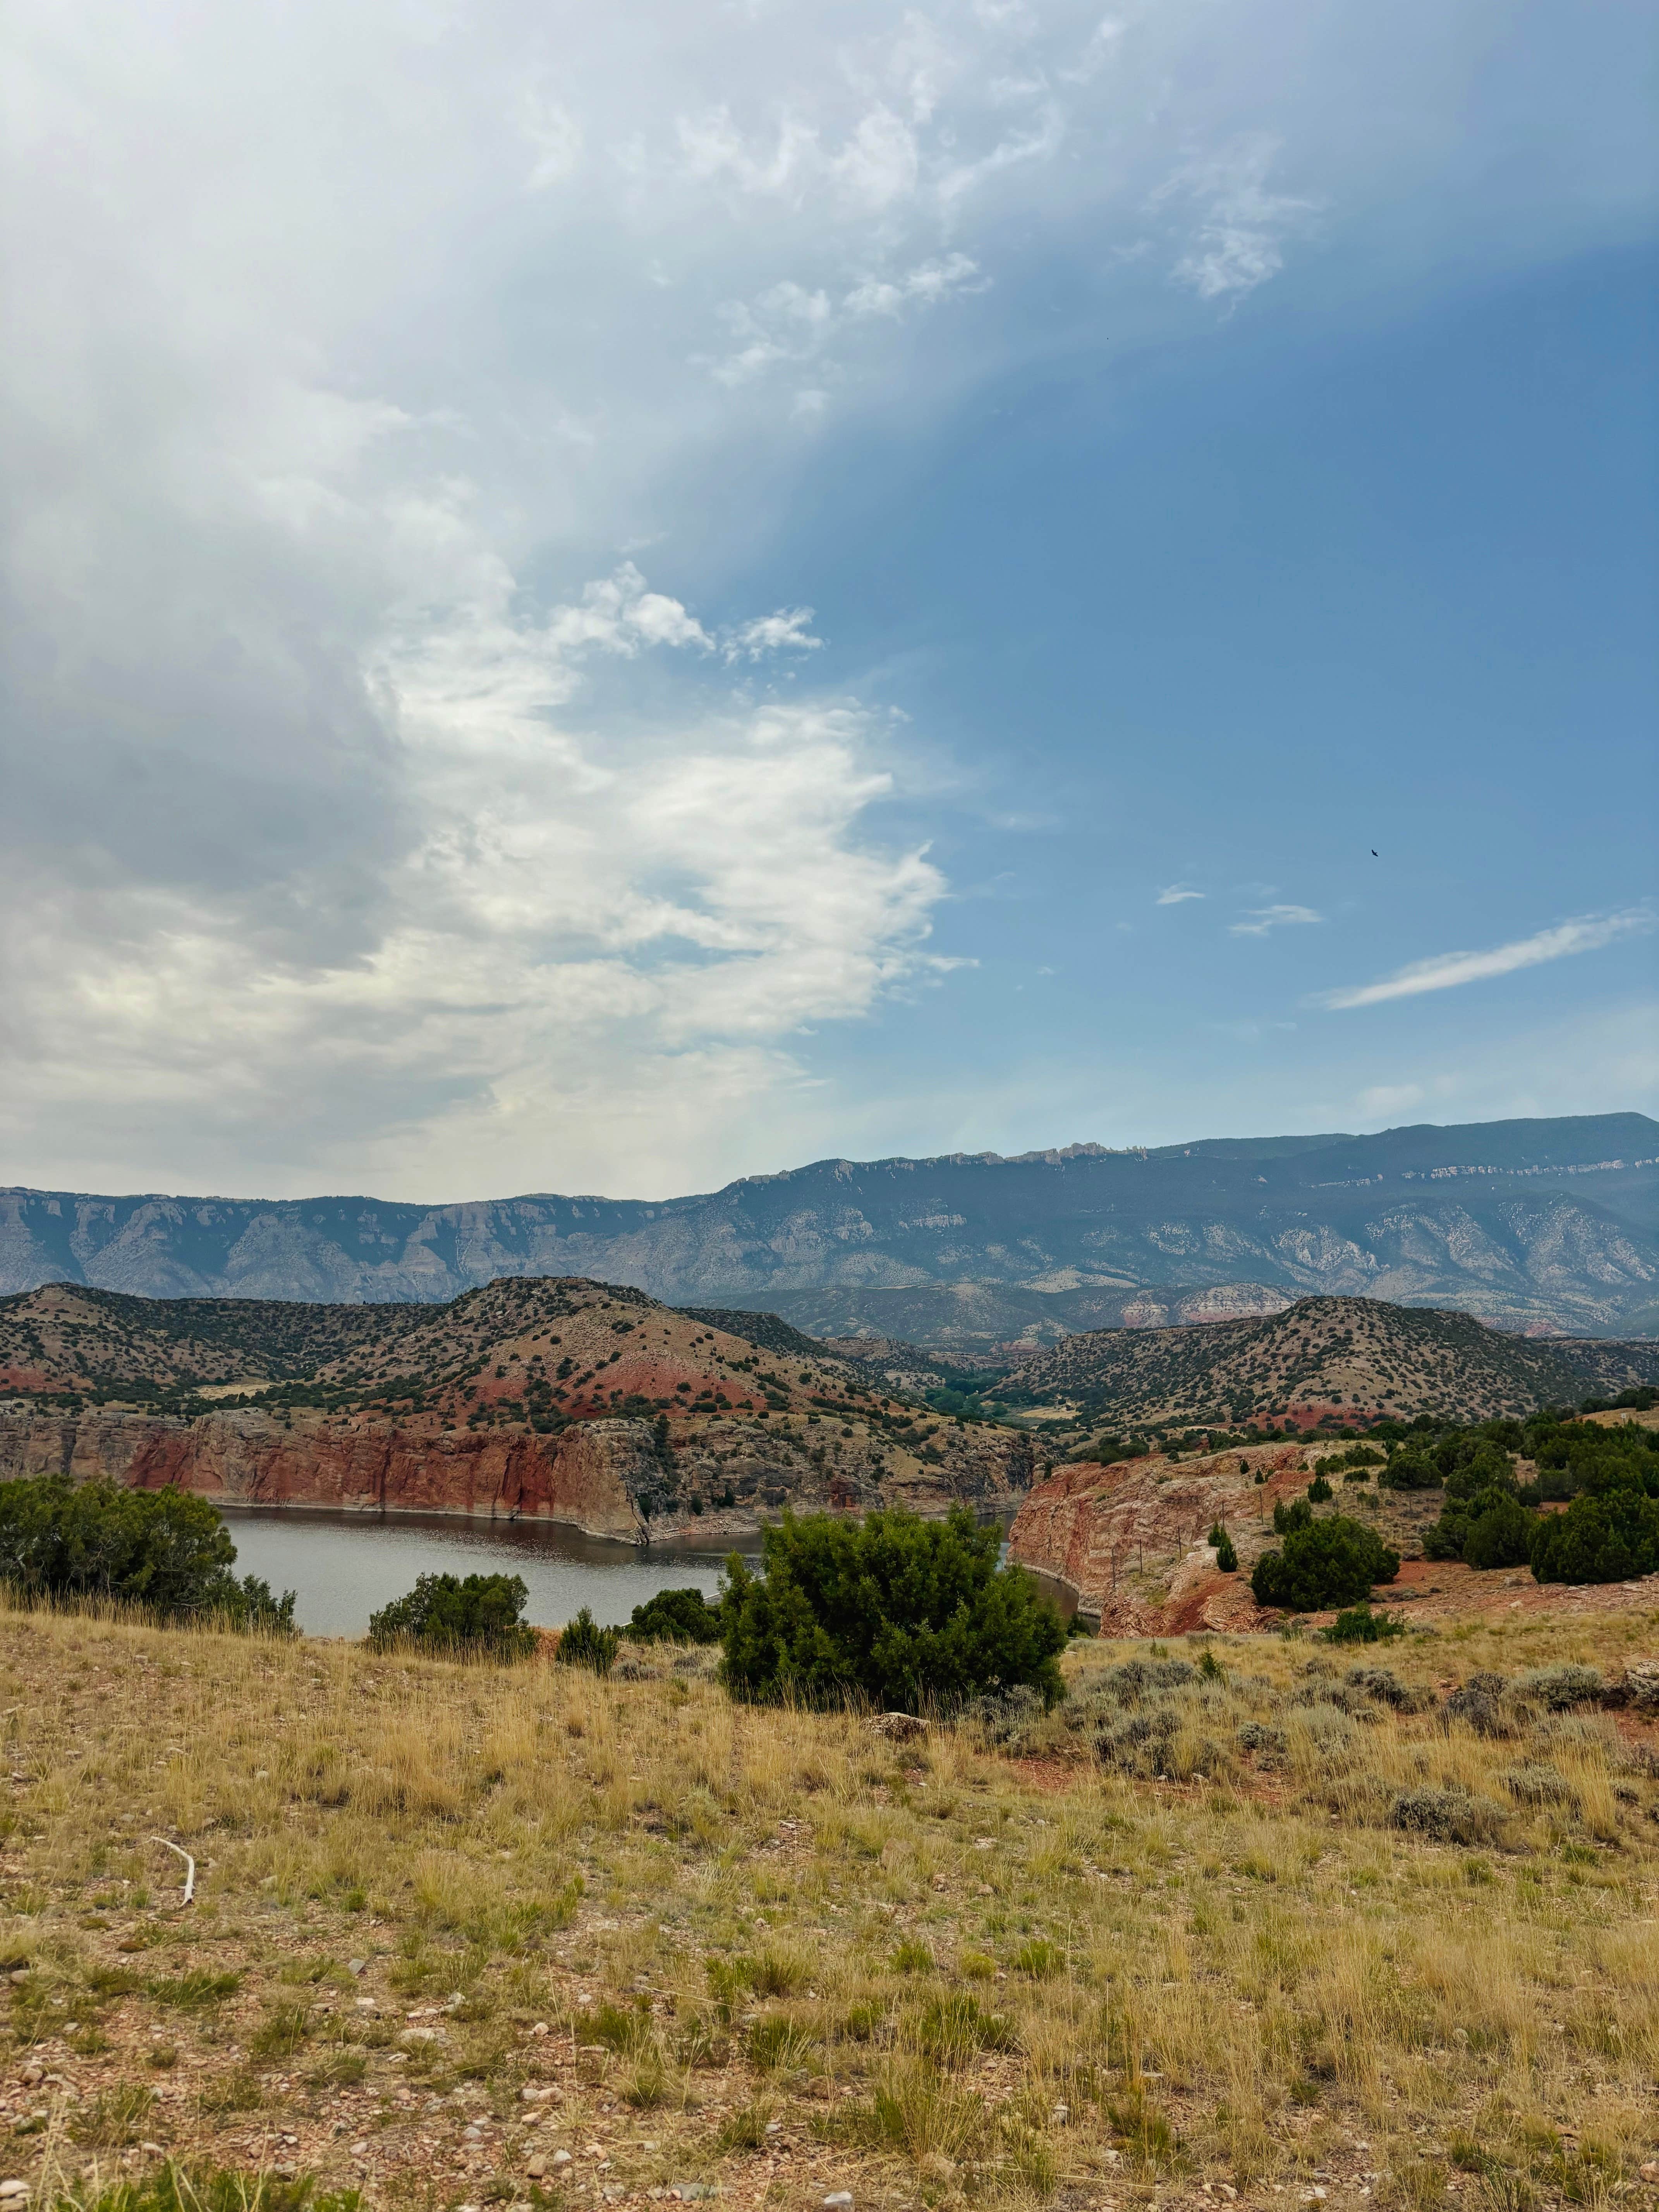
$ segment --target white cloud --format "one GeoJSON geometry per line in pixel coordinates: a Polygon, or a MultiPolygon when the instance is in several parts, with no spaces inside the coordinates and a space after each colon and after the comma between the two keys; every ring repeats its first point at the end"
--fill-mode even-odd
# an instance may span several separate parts
{"type": "Polygon", "coordinates": [[[952,297],[988,289],[974,261],[964,254],[954,253],[918,264],[890,277],[866,276],[836,301],[823,289],[810,290],[791,278],[776,283],[752,301],[728,301],[719,310],[737,343],[737,350],[709,363],[712,375],[728,388],[744,386],[781,364],[798,365],[817,360],[832,340],[846,332],[849,325],[879,318],[898,319],[908,308],[936,307],[952,297]]]}
{"type": "MultiPolygon", "coordinates": [[[[1121,283],[1150,323],[1191,313],[1136,261],[1150,228],[1201,295],[1231,299],[1291,254],[1311,203],[1389,208],[1466,136],[1490,35],[1460,11],[1403,0],[1359,105],[1345,93],[1353,58],[1322,8],[1182,0],[1101,21],[1097,0],[894,9],[861,0],[775,8],[514,0],[472,10],[408,0],[261,9],[19,0],[7,11],[0,242],[11,283],[0,385],[0,582],[9,616],[0,843],[0,1129],[12,1175],[246,1188],[669,1188],[752,1162],[755,1121],[782,1156],[809,1085],[801,1026],[857,1019],[939,970],[926,933],[945,885],[921,831],[890,834],[887,801],[921,785],[881,705],[809,696],[811,586],[764,584],[733,613],[731,577],[759,573],[796,514],[796,458],[872,421],[949,426],[948,410],[1085,327],[1032,301],[1091,298],[1110,326],[1121,283]],[[797,678],[787,710],[739,696],[769,653],[797,678]]],[[[1586,158],[1548,167],[1523,250],[1632,187],[1586,158]]]]}
{"type": "Polygon", "coordinates": [[[1448,953],[1411,963],[1375,983],[1324,993],[1318,1002],[1333,1009],[1356,1008],[1489,979],[1578,953],[1596,950],[1620,939],[1652,931],[1659,919],[1649,908],[1637,908],[1606,915],[1581,917],[1486,951],[1448,953]]]}
{"type": "Polygon", "coordinates": [[[814,610],[805,607],[779,611],[769,616],[755,618],[738,627],[723,640],[723,656],[728,662],[746,659],[755,662],[769,653],[785,649],[820,650],[823,641],[809,632],[814,610]]]}
{"type": "Polygon", "coordinates": [[[1281,149],[1277,140],[1250,135],[1207,160],[1183,166],[1154,196],[1154,204],[1174,198],[1195,203],[1200,210],[1197,225],[1172,274],[1204,299],[1239,299],[1282,270],[1285,242],[1319,211],[1318,201],[1269,191],[1266,179],[1281,149]]]}
{"type": "Polygon", "coordinates": [[[908,304],[934,305],[956,293],[987,289],[975,262],[966,255],[957,252],[922,263],[891,279],[866,278],[847,295],[842,305],[848,314],[856,317],[876,315],[897,316],[908,304]]]}
{"type": "Polygon", "coordinates": [[[1278,927],[1321,923],[1323,918],[1318,912],[1303,905],[1289,903],[1277,903],[1253,910],[1248,918],[1230,925],[1230,933],[1243,936],[1266,936],[1278,927]]]}
{"type": "MultiPolygon", "coordinates": [[[[629,567],[533,625],[514,621],[510,574],[466,604],[434,610],[396,635],[376,674],[401,732],[410,838],[376,884],[374,941],[341,956],[295,955],[263,933],[249,899],[133,887],[78,894],[36,878],[9,919],[4,956],[21,981],[6,1012],[7,1042],[21,1073],[8,1103],[13,1123],[72,1085],[89,1123],[118,1104],[143,1129],[190,1113],[208,1083],[219,1090],[219,1120],[250,1158],[266,1151],[276,1131],[324,1158],[337,1146],[392,1175],[453,1185],[461,1154],[482,1146],[495,1174],[528,1174],[548,1127],[605,1073],[625,1116],[679,1081],[686,1056],[716,1093],[794,1080],[786,1039],[805,1024],[863,1013],[885,989],[939,969],[925,943],[944,880],[922,854],[872,841],[864,818],[893,788],[862,710],[825,703],[705,711],[696,722],[593,744],[561,715],[582,696],[585,655],[707,647],[702,626],[629,567]]],[[[762,620],[798,643],[804,614],[762,620]]]]}
{"type": "Polygon", "coordinates": [[[1175,884],[1163,888],[1158,892],[1155,902],[1160,906],[1168,906],[1205,898],[1206,894],[1181,884],[1175,884]]]}

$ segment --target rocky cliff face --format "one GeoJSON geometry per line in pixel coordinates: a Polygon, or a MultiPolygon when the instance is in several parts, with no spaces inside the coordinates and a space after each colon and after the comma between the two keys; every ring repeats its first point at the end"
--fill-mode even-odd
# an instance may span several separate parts
{"type": "Polygon", "coordinates": [[[383,1422],[339,1422],[301,1409],[288,1416],[238,1408],[192,1419],[104,1410],[64,1416],[25,1409],[0,1412],[0,1480],[53,1474],[154,1489],[173,1484],[227,1504],[387,1512],[449,1513],[544,1521],[629,1542],[694,1534],[707,1540],[749,1533],[786,1507],[853,1510],[901,1503],[925,1514],[941,1514],[958,1501],[986,1514],[1012,1509],[1025,1493],[1034,1473],[1030,1439],[1006,1430],[950,1430],[927,1460],[865,1433],[816,1436],[812,1427],[717,1419],[684,1426],[665,1442],[654,1424],[635,1419],[585,1420],[549,1437],[522,1428],[443,1432],[383,1422]]]}
{"type": "Polygon", "coordinates": [[[1076,1592],[1080,1612],[1100,1617],[1104,1634],[1145,1635],[1195,1628],[1249,1629],[1259,1620],[1247,1578],[1255,1559],[1273,1541],[1271,1516],[1273,1500],[1304,1494],[1313,1449],[1266,1444],[1173,1464],[1160,1455],[1109,1465],[1080,1462],[1063,1467],[1033,1490],[1018,1510],[1009,1534],[1011,1556],[1076,1592]],[[1218,1575],[1207,1533],[1218,1519],[1228,1528],[1240,1558],[1240,1573],[1218,1575]]]}
{"type": "Polygon", "coordinates": [[[0,1416],[0,1479],[61,1473],[80,1481],[100,1477],[136,1488],[182,1487],[227,1504],[470,1514],[566,1522],[594,1534],[635,1540],[642,1525],[635,1501],[656,1472],[648,1426],[631,1421],[586,1423],[553,1441],[526,1432],[433,1436],[377,1425],[338,1429],[300,1412],[287,1422],[260,1412],[234,1410],[185,1421],[166,1416],[104,1413],[70,1417],[18,1413],[0,1416]]]}
{"type": "MultiPolygon", "coordinates": [[[[1075,1462],[1060,1468],[1032,1491],[1013,1521],[1009,1539],[1012,1557],[1075,1592],[1081,1613],[1099,1618],[1104,1635],[1180,1634],[1206,1629],[1244,1633],[1278,1624],[1283,1615],[1256,1607],[1249,1581],[1260,1554],[1279,1543],[1271,1520],[1275,1503],[1304,1497],[1313,1462],[1329,1443],[1246,1446],[1178,1462],[1159,1455],[1118,1463],[1075,1462]],[[1218,1521],[1226,1527],[1239,1559],[1237,1572],[1219,1573],[1208,1532],[1218,1521]]],[[[1409,1562],[1420,1552],[1423,1527],[1440,1511],[1441,1492],[1399,1493],[1358,1484],[1340,1488],[1332,1510],[1368,1521],[1409,1562]]],[[[1426,1569],[1438,1584],[1462,1581],[1464,1610],[1486,1601],[1511,1604],[1511,1589],[1498,1598],[1495,1581],[1455,1564],[1426,1569]]],[[[1418,1600],[1439,1592],[1424,1589],[1420,1559],[1378,1597],[1418,1600]]]]}
{"type": "Polygon", "coordinates": [[[967,1348],[1061,1329],[1271,1309],[1278,1295],[1341,1294],[1457,1307],[1517,1326],[1613,1329],[1625,1311],[1650,1309],[1659,1286],[1659,1124],[1629,1115],[1111,1152],[1091,1144],[1010,1159],[981,1154],[873,1162],[830,1161],[662,1203],[546,1195],[437,1207],[352,1198],[283,1202],[0,1191],[0,1291],[60,1278],[149,1296],[439,1303],[498,1277],[582,1275],[635,1285],[680,1304],[768,1304],[815,1334],[877,1334],[967,1348]],[[957,1294],[989,1284],[1041,1302],[979,1314],[957,1294]],[[890,1303],[877,1313],[857,1304],[875,1293],[890,1303]],[[891,1305],[896,1293],[921,1294],[921,1305],[891,1305]]]}

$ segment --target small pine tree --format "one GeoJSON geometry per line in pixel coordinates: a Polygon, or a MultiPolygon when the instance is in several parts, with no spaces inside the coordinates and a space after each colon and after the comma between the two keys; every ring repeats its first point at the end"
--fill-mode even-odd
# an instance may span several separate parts
{"type": "Polygon", "coordinates": [[[1315,1479],[1308,1485],[1306,1495],[1310,1503],[1317,1504],[1329,1501],[1334,1495],[1332,1486],[1323,1474],[1316,1474],[1315,1479]]]}
{"type": "Polygon", "coordinates": [[[1297,1501],[1286,1515],[1282,1550],[1265,1552],[1252,1571],[1252,1589],[1258,1604],[1304,1612],[1356,1606],[1367,1601],[1373,1584],[1392,1581],[1399,1571],[1400,1558],[1370,1527],[1340,1516],[1315,1522],[1304,1501],[1297,1501]]]}
{"type": "Polygon", "coordinates": [[[558,1664],[586,1666],[600,1675],[611,1672],[621,1639],[621,1629],[601,1626],[595,1622],[590,1607],[584,1606],[562,1632],[554,1656],[558,1664]]]}
{"type": "Polygon", "coordinates": [[[1236,1548],[1224,1525],[1218,1520],[1212,1526],[1207,1540],[1216,1551],[1218,1571],[1231,1574],[1238,1571],[1238,1559],[1236,1548]]]}
{"type": "Polygon", "coordinates": [[[1398,1615],[1373,1611],[1368,1601],[1340,1612],[1332,1625],[1319,1632],[1323,1640],[1333,1643],[1370,1643],[1404,1636],[1407,1632],[1405,1623],[1398,1615]]]}

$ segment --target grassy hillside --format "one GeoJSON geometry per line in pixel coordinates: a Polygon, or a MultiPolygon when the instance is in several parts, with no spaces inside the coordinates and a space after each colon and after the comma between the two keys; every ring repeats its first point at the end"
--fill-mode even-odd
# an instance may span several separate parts
{"type": "Polygon", "coordinates": [[[1465,1314],[1395,1306],[1359,1298],[1314,1298],[1267,1317],[1173,1329],[1097,1331],[1067,1340],[1012,1370],[1004,1395],[1040,1406],[1061,1405],[1121,1422],[1310,1420],[1331,1413],[1350,1419],[1428,1414],[1461,1421],[1524,1413],[1545,1404],[1573,1404],[1588,1391],[1659,1380],[1659,1346],[1516,1336],[1487,1328],[1465,1314]]]}
{"type": "Polygon", "coordinates": [[[217,2167],[296,2175],[388,2205],[611,2200],[718,2188],[734,2206],[810,2205],[842,2189],[860,2207],[1316,2202],[1507,2207],[1650,2202],[1659,2052],[1659,1755],[1655,1722],[1541,1669],[1589,1662],[1614,1680],[1659,1620],[1495,1626],[1390,1646],[1382,1673],[1287,1640],[1185,1646],[1074,1646],[1058,1714],[891,1741],[854,1717],[733,1708],[696,1656],[648,1651],[629,1680],[534,1665],[508,1673],[16,1613],[0,1615],[0,1674],[12,1795],[4,1867],[11,2039],[0,2083],[14,2134],[7,2169],[46,2201],[82,2176],[217,2167]],[[195,1856],[198,1901],[180,1910],[181,1864],[156,1837],[195,1856]],[[1456,1684],[1497,1673],[1463,1709],[1445,1702],[1456,1684]]]}

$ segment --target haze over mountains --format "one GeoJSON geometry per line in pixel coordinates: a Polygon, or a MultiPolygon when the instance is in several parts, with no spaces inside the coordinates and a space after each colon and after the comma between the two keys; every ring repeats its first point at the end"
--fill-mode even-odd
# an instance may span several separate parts
{"type": "Polygon", "coordinates": [[[1264,1314],[1311,1293],[1462,1309],[1512,1328],[1640,1336],[1659,1330],[1659,1122],[1632,1114],[1250,1139],[1117,1152],[1087,1144],[1010,1158],[980,1153],[861,1164],[834,1159],[665,1202],[549,1194],[431,1206],[352,1197],[283,1201],[0,1191],[0,1292],[61,1279],[148,1296],[439,1303],[499,1277],[578,1274],[634,1285],[673,1303],[769,1308],[816,1334],[901,1336],[969,1356],[1014,1340],[1035,1346],[1082,1330],[1264,1314]]]}

